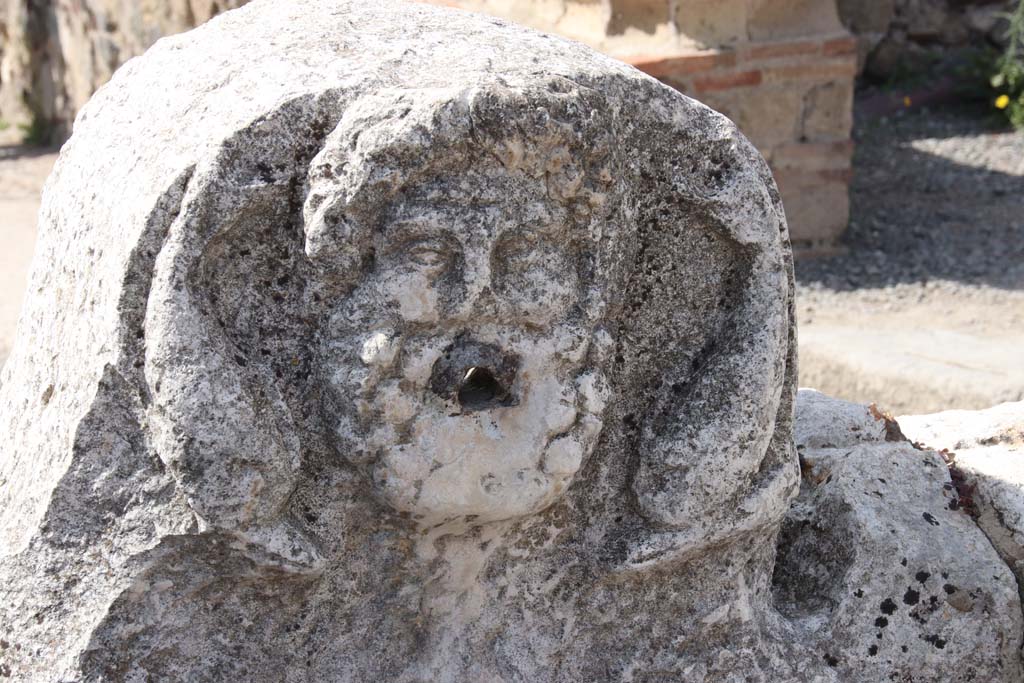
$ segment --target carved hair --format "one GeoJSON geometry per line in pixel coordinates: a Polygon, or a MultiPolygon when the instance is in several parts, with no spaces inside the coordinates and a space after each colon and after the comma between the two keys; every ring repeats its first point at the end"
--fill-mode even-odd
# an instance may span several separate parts
{"type": "MultiPolygon", "coordinates": [[[[544,86],[515,89],[500,83],[485,84],[466,90],[439,94],[435,91],[387,90],[364,96],[350,104],[310,166],[303,210],[307,255],[344,290],[357,279],[370,249],[373,230],[381,225],[381,213],[407,189],[440,173],[459,174],[477,166],[497,163],[508,171],[544,179],[549,199],[569,207],[577,228],[596,226],[576,233],[587,236],[619,203],[608,196],[613,187],[614,125],[605,99],[598,91],[554,77],[544,86]]],[[[602,237],[593,233],[589,239],[596,243],[602,237]]]]}

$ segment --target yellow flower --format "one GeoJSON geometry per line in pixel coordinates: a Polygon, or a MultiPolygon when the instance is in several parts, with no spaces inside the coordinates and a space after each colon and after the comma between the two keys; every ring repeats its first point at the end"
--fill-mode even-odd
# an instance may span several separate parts
{"type": "Polygon", "coordinates": [[[906,95],[903,99],[903,103],[905,107],[909,107],[912,105],[912,101],[910,97],[906,95]]]}
{"type": "Polygon", "coordinates": [[[1010,102],[1009,95],[1003,94],[996,98],[995,103],[995,107],[1001,110],[1006,109],[1010,102]]]}

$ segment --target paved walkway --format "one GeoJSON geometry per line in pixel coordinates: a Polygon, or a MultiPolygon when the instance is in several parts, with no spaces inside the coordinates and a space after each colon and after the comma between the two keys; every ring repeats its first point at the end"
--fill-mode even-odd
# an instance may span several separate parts
{"type": "Polygon", "coordinates": [[[996,125],[981,110],[953,106],[883,120],[862,119],[855,130],[854,176],[851,191],[851,224],[844,238],[845,253],[834,258],[797,262],[801,384],[851,401],[874,402],[896,414],[920,414],[949,409],[983,409],[1002,402],[1024,400],[1024,135],[996,125]]]}
{"type": "Polygon", "coordinates": [[[803,299],[799,314],[800,383],[841,398],[864,403],[875,402],[893,414],[925,414],[950,409],[983,409],[1003,402],[1024,400],[1024,292],[994,291],[986,287],[939,282],[925,285],[902,285],[893,290],[864,290],[831,297],[826,306],[803,299]]]}

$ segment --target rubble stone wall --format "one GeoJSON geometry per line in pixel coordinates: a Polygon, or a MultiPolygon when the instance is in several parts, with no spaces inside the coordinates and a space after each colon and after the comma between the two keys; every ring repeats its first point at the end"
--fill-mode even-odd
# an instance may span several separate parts
{"type": "Polygon", "coordinates": [[[839,13],[843,24],[858,37],[858,65],[865,75],[872,79],[882,81],[920,70],[939,52],[971,45],[1002,45],[1008,25],[1004,16],[1020,0],[871,0],[838,0],[839,13]]]}

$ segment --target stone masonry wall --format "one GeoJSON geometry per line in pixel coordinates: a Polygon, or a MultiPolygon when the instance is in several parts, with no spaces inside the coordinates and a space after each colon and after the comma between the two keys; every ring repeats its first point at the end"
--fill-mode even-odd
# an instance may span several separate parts
{"type": "Polygon", "coordinates": [[[944,55],[967,46],[990,45],[997,48],[1004,46],[1008,24],[1005,14],[1011,11],[1019,0],[870,0],[838,0],[839,13],[843,24],[858,37],[858,59],[861,70],[870,80],[883,81],[919,72],[944,55]]]}

